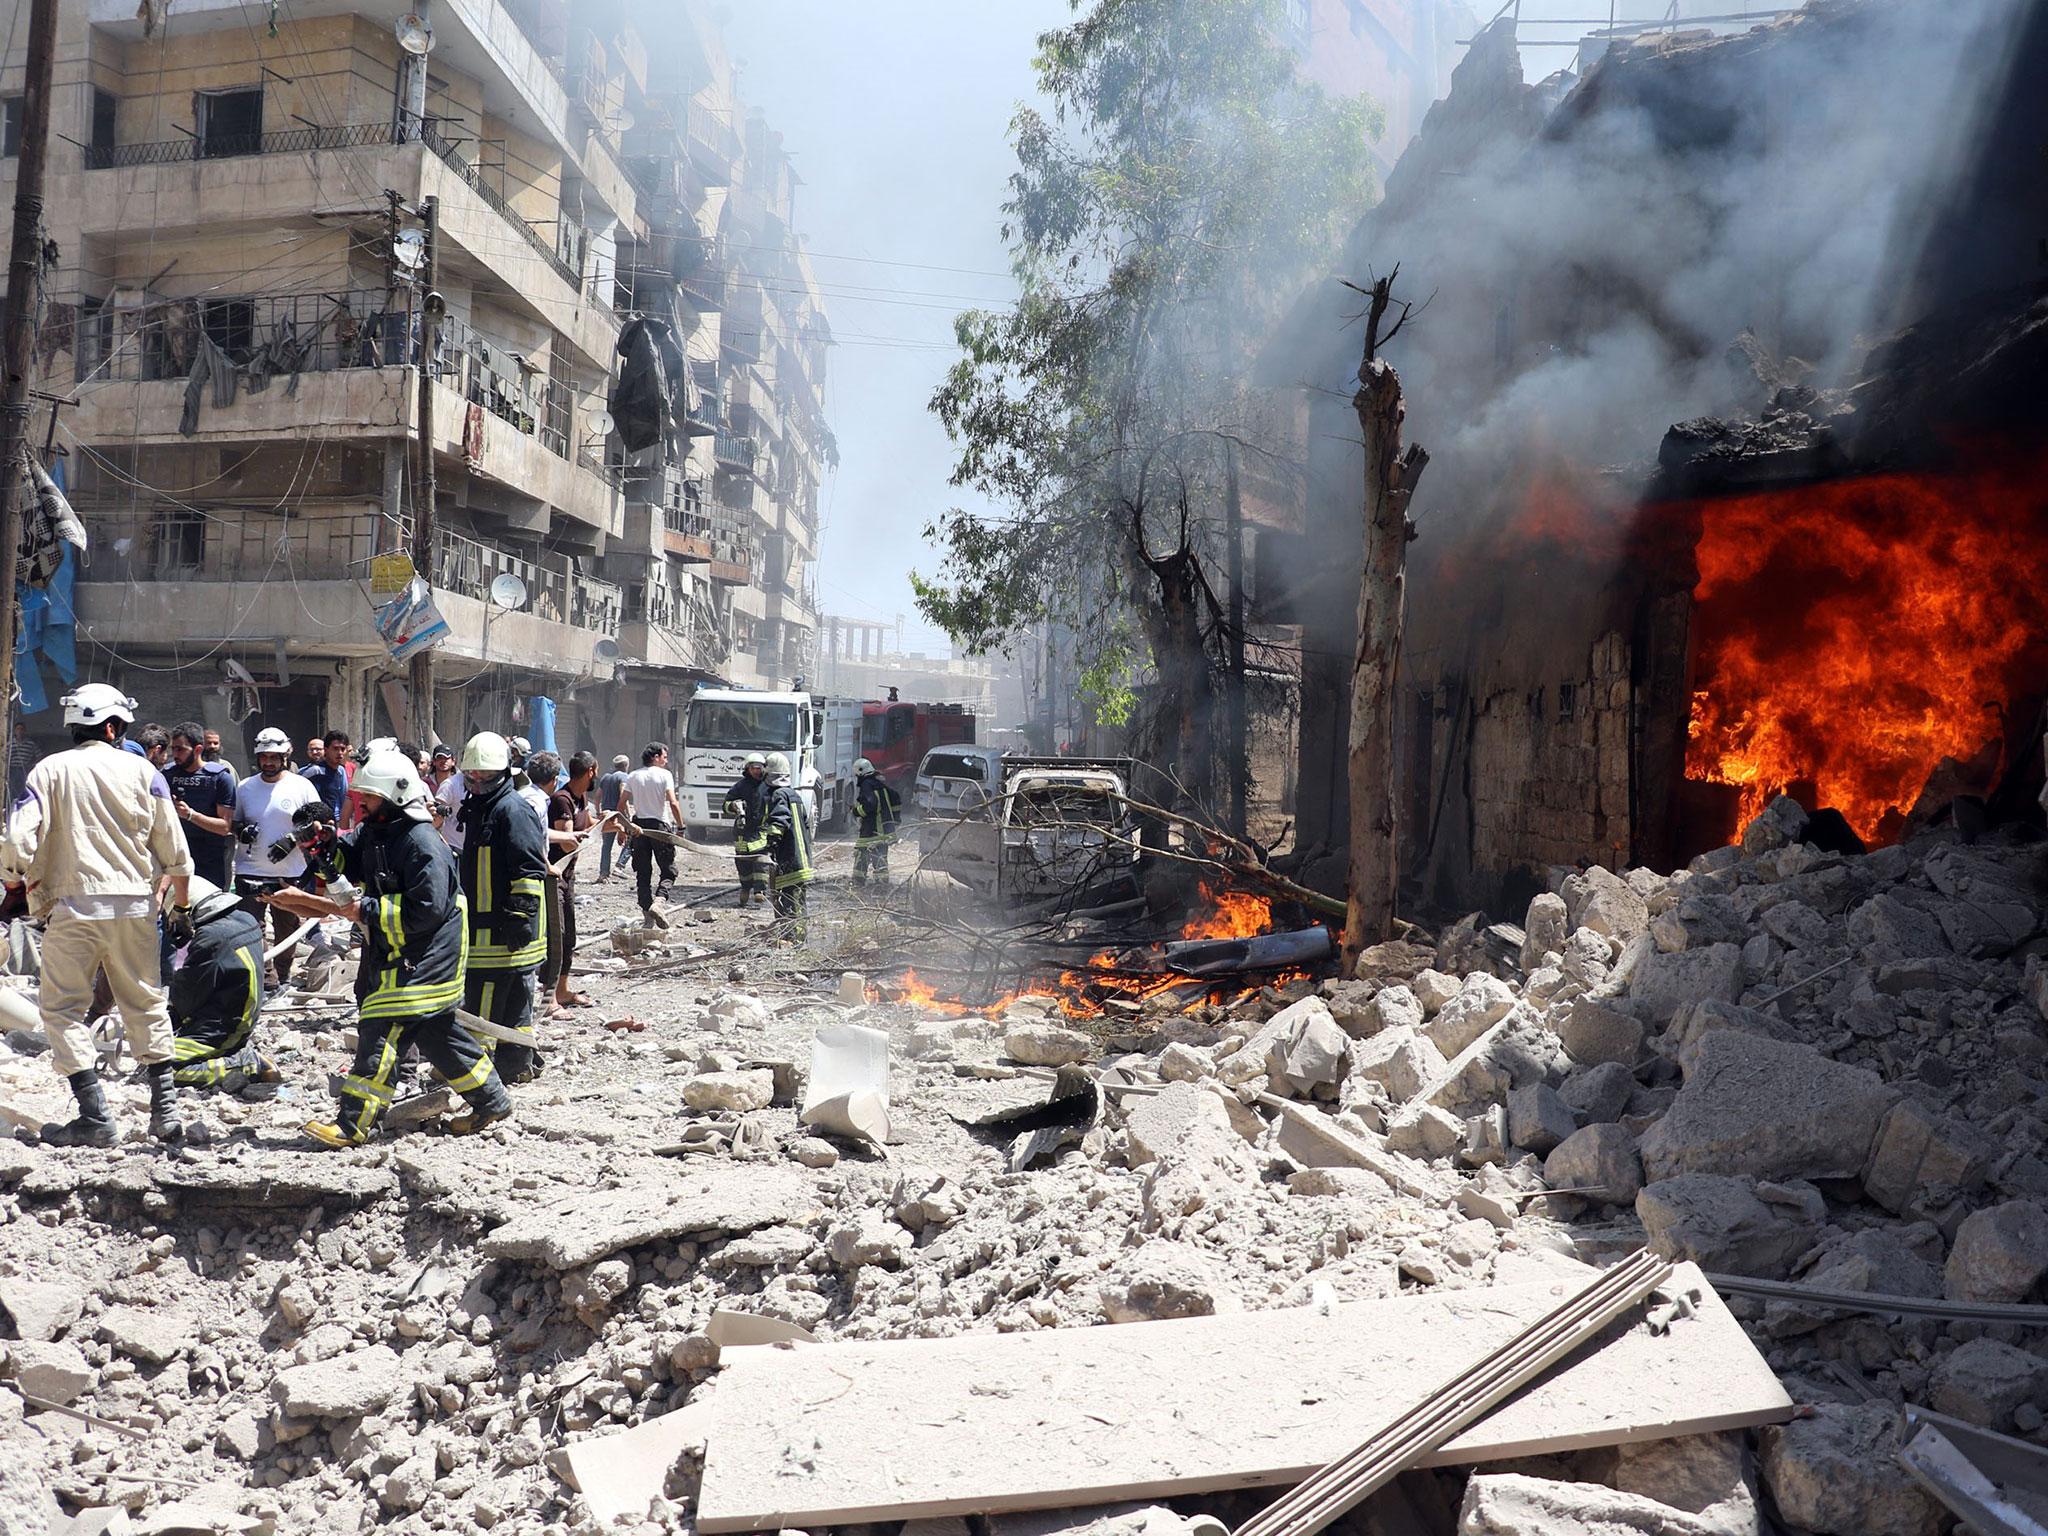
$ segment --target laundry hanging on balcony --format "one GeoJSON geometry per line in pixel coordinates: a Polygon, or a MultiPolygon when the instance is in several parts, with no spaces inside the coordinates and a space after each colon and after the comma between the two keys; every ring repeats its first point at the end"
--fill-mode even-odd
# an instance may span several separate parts
{"type": "Polygon", "coordinates": [[[24,457],[34,496],[26,498],[19,583],[15,596],[20,617],[15,673],[23,714],[38,714],[49,705],[37,659],[39,655],[51,663],[63,684],[74,683],[77,675],[74,593],[77,571],[87,546],[86,532],[65,495],[63,462],[59,460],[54,477],[31,456],[24,457]]]}
{"type": "Polygon", "coordinates": [[[627,324],[616,346],[623,363],[607,404],[622,445],[628,452],[638,452],[664,443],[672,457],[676,457],[674,437],[686,399],[686,359],[673,328],[666,320],[642,315],[627,324]]]}

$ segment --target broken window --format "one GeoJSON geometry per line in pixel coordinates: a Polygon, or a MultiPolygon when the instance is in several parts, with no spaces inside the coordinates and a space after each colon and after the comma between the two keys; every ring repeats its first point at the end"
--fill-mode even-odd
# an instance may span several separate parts
{"type": "Polygon", "coordinates": [[[260,153],[263,128],[263,89],[259,87],[200,92],[195,95],[194,112],[198,155],[202,158],[221,158],[260,153]]]}
{"type": "Polygon", "coordinates": [[[191,509],[166,509],[158,512],[152,526],[152,562],[158,573],[195,572],[203,565],[205,550],[205,517],[191,509]]]}
{"type": "Polygon", "coordinates": [[[1120,816],[1119,798],[1100,785],[1051,784],[1022,791],[1015,798],[1013,820],[1019,826],[1063,826],[1086,825],[1109,827],[1116,825],[1120,816]]]}

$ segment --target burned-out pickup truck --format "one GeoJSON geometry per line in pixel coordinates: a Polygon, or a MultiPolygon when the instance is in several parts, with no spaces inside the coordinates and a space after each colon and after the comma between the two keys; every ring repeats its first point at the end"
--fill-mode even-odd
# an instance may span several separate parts
{"type": "Polygon", "coordinates": [[[918,828],[921,867],[941,871],[977,890],[1007,901],[1034,901],[1098,887],[1133,873],[1138,857],[1138,831],[1127,799],[1132,765],[1129,759],[1005,756],[999,783],[961,807],[958,816],[926,819],[918,828]]]}

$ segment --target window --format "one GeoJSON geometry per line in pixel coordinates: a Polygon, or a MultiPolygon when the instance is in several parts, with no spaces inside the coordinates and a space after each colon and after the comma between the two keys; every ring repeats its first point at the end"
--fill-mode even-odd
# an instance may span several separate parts
{"type": "Polygon", "coordinates": [[[92,94],[92,115],[90,137],[90,149],[95,157],[94,163],[100,163],[98,158],[109,154],[116,145],[116,137],[118,98],[111,92],[96,87],[92,94]]]}
{"type": "Polygon", "coordinates": [[[105,297],[86,296],[81,299],[78,315],[78,343],[76,355],[77,379],[82,383],[88,380],[112,354],[114,317],[105,297]]]}
{"type": "Polygon", "coordinates": [[[205,334],[236,363],[246,361],[253,351],[254,310],[253,301],[245,299],[209,300],[202,305],[202,323],[205,334]]]}
{"type": "Polygon", "coordinates": [[[0,98],[0,157],[16,158],[19,154],[23,115],[24,97],[17,95],[0,98]]]}
{"type": "Polygon", "coordinates": [[[160,575],[176,571],[197,571],[203,563],[205,551],[205,519],[199,512],[183,509],[158,511],[152,529],[152,562],[160,575]]]}
{"type": "Polygon", "coordinates": [[[203,158],[220,158],[260,153],[263,128],[263,90],[259,87],[201,92],[195,95],[194,112],[198,155],[203,158]]]}

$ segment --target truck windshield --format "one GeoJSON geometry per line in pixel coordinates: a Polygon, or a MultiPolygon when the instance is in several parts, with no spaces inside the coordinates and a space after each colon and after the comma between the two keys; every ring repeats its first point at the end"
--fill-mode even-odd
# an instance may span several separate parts
{"type": "Polygon", "coordinates": [[[1103,827],[1113,826],[1119,817],[1120,803],[1115,794],[1104,786],[1055,781],[1050,783],[1031,784],[1015,793],[1012,815],[1013,823],[1020,826],[1052,827],[1085,825],[1103,827]]]}
{"type": "Polygon", "coordinates": [[[791,703],[699,700],[691,704],[687,725],[687,744],[694,748],[758,750],[788,750],[796,747],[798,705],[791,703]]]}
{"type": "Polygon", "coordinates": [[[956,753],[935,751],[927,755],[920,770],[922,776],[930,778],[963,779],[981,783],[985,779],[984,763],[981,759],[956,753]]]}

